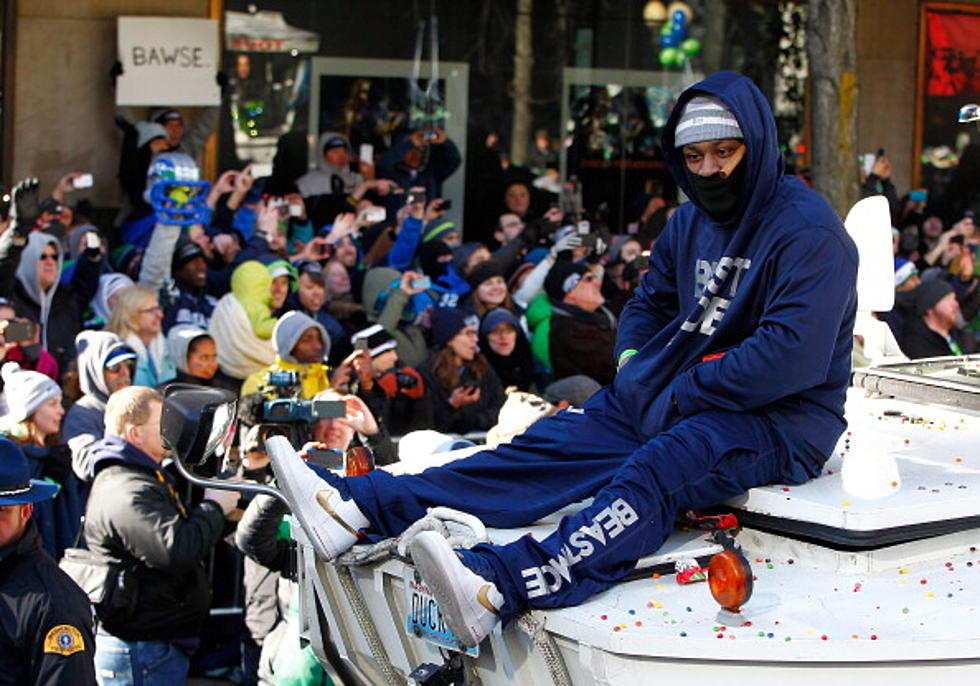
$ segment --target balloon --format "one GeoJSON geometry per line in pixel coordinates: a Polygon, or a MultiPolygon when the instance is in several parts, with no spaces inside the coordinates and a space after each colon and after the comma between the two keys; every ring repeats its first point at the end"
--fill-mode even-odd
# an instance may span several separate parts
{"type": "Polygon", "coordinates": [[[683,54],[674,47],[664,47],[659,54],[659,61],[664,66],[671,66],[676,64],[677,55],[680,54],[683,58],[683,54]]]}
{"type": "Polygon", "coordinates": [[[686,56],[693,56],[699,53],[701,48],[701,45],[699,40],[695,38],[688,38],[679,45],[680,49],[686,56]]]}
{"type": "Polygon", "coordinates": [[[671,30],[671,26],[669,23],[664,25],[664,26],[661,30],[659,38],[659,42],[662,48],[674,48],[678,46],[680,42],[671,30]]]}
{"type": "Polygon", "coordinates": [[[685,30],[687,19],[686,14],[682,10],[678,9],[673,12],[672,17],[672,22],[675,27],[681,30],[685,30]]]}
{"type": "Polygon", "coordinates": [[[646,23],[658,23],[665,22],[668,16],[667,10],[663,3],[659,0],[651,0],[644,6],[643,13],[643,18],[646,23]]]}
{"type": "Polygon", "coordinates": [[[684,13],[686,18],[686,23],[689,23],[693,17],[693,12],[690,6],[686,2],[679,1],[671,2],[667,9],[667,15],[673,18],[678,10],[684,13]]]}
{"type": "Polygon", "coordinates": [[[677,49],[674,61],[675,66],[683,67],[687,61],[687,56],[681,49],[677,49]]]}

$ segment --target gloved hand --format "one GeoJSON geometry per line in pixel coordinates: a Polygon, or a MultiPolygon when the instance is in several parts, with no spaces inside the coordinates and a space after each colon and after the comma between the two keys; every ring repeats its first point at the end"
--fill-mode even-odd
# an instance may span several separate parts
{"type": "Polygon", "coordinates": [[[39,180],[34,176],[23,180],[16,185],[12,192],[11,218],[15,234],[24,237],[28,236],[41,213],[38,197],[39,180]]]}
{"type": "Polygon", "coordinates": [[[555,259],[559,253],[579,247],[582,245],[582,240],[581,236],[574,232],[571,232],[566,235],[557,241],[550,251],[550,256],[555,259]]]}
{"type": "Polygon", "coordinates": [[[109,71],[109,77],[114,88],[117,82],[118,77],[124,73],[123,63],[119,60],[115,60],[112,65],[109,71]]]}
{"type": "Polygon", "coordinates": [[[220,489],[206,488],[203,495],[203,500],[210,500],[216,502],[221,508],[225,517],[235,510],[240,499],[241,494],[237,491],[220,489]]]}
{"type": "Polygon", "coordinates": [[[42,472],[43,476],[49,477],[60,484],[64,484],[72,473],[71,452],[67,444],[59,444],[50,447],[48,455],[44,460],[42,472]]]}

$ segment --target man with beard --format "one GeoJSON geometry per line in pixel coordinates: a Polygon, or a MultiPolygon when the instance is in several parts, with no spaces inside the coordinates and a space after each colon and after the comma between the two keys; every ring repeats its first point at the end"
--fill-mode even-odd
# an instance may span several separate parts
{"type": "Polygon", "coordinates": [[[901,343],[902,351],[911,359],[972,353],[977,346],[972,333],[965,328],[959,305],[953,288],[945,280],[935,279],[921,284],[911,293],[914,306],[914,316],[907,321],[901,343]]]}

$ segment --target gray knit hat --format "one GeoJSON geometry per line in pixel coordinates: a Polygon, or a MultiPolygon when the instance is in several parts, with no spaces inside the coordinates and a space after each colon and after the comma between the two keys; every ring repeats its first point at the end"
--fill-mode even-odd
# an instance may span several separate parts
{"type": "Polygon", "coordinates": [[[735,116],[720,99],[711,95],[704,94],[693,97],[686,103],[674,131],[674,147],[710,140],[725,139],[743,139],[744,135],[735,116]]]}
{"type": "Polygon", "coordinates": [[[61,395],[61,390],[57,383],[44,374],[30,370],[22,370],[16,362],[9,362],[2,367],[2,376],[5,387],[5,394],[8,407],[8,412],[5,419],[12,422],[17,422],[25,420],[29,417],[42,405],[50,399],[61,395]]]}

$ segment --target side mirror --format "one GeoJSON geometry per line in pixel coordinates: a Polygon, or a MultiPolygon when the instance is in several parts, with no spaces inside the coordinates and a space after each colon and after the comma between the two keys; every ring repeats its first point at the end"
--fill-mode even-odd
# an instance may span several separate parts
{"type": "Polygon", "coordinates": [[[228,435],[236,415],[237,396],[225,389],[209,388],[191,384],[174,383],[165,387],[161,426],[161,432],[164,445],[173,451],[179,461],[194,465],[203,464],[228,435]]]}

